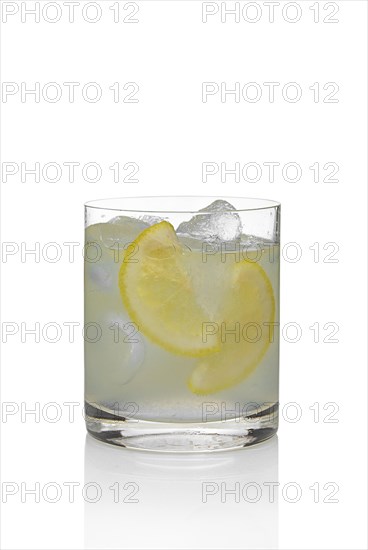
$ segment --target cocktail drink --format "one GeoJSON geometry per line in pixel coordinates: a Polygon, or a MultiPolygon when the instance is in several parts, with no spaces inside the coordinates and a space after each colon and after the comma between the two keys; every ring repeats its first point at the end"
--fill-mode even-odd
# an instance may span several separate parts
{"type": "Polygon", "coordinates": [[[86,204],[85,265],[85,391],[87,428],[92,435],[107,442],[127,447],[164,451],[199,451],[227,449],[249,445],[270,437],[277,429],[279,346],[279,243],[280,207],[278,203],[259,199],[219,199],[199,197],[144,197],[93,201],[86,204]]]}

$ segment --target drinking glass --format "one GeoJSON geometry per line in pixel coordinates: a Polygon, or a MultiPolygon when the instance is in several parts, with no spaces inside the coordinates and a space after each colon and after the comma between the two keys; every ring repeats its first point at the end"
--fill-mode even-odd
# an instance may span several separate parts
{"type": "Polygon", "coordinates": [[[85,351],[85,414],[87,430],[96,438],[123,447],[157,451],[196,452],[232,449],[254,444],[275,435],[278,425],[280,204],[274,201],[253,198],[179,197],[132,197],[89,201],[85,206],[85,320],[84,329],[85,351]]]}

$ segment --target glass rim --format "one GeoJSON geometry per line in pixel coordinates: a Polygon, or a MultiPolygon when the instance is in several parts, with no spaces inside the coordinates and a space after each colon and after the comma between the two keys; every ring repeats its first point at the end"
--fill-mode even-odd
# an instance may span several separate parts
{"type": "Polygon", "coordinates": [[[172,209],[165,209],[129,208],[129,205],[122,207],[110,206],[114,201],[137,201],[167,199],[173,200],[190,199],[194,201],[198,199],[208,199],[210,203],[219,200],[230,202],[233,200],[254,202],[255,206],[236,208],[230,212],[241,212],[281,208],[281,202],[269,199],[251,197],[229,196],[195,195],[151,195],[149,196],[115,197],[90,200],[84,203],[84,207],[102,210],[148,214],[197,214],[210,215],[214,213],[210,211],[206,212],[199,209],[182,209],[178,208],[172,209]]]}

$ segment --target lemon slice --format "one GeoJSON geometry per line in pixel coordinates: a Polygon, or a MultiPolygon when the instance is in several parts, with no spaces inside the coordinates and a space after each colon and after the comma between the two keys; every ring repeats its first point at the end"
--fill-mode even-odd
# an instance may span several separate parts
{"type": "MultiPolygon", "coordinates": [[[[203,323],[214,320],[205,304],[200,301],[201,295],[192,283],[196,278],[193,272],[193,262],[188,262],[188,256],[179,241],[172,225],[165,220],[141,232],[132,244],[135,253],[124,257],[119,274],[119,287],[123,302],[132,320],[143,334],[166,350],[179,354],[197,357],[213,353],[219,349],[219,335],[214,335],[203,341],[203,323]]],[[[202,258],[198,253],[198,263],[202,258]]],[[[198,270],[202,267],[198,264],[198,270]]]]}
{"type": "Polygon", "coordinates": [[[201,395],[214,393],[236,385],[253,372],[261,360],[268,348],[272,339],[272,326],[268,324],[274,322],[275,314],[275,303],[272,286],[263,268],[255,262],[243,261],[232,266],[231,279],[231,291],[224,300],[223,320],[218,329],[222,343],[220,351],[210,357],[202,358],[192,373],[188,384],[191,391],[201,395]]]}

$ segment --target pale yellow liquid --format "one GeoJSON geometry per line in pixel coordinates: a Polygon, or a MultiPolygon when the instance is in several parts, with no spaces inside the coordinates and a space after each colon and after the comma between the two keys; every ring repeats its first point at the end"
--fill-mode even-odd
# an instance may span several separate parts
{"type": "MultiPolygon", "coordinates": [[[[136,329],[124,308],[118,285],[118,276],[121,263],[120,258],[100,242],[102,256],[97,262],[85,261],[85,268],[85,383],[86,401],[101,410],[136,419],[167,422],[195,422],[223,420],[266,409],[278,401],[278,375],[279,331],[264,327],[270,334],[270,344],[264,356],[253,372],[241,382],[225,390],[204,396],[193,394],[186,384],[199,359],[169,352],[148,339],[136,329]]],[[[189,264],[193,269],[193,279],[203,293],[208,293],[214,304],[221,294],[221,277],[225,275],[229,263],[243,260],[244,252],[238,242],[236,248],[237,254],[219,248],[215,254],[211,248],[205,262],[201,240],[183,239],[189,264]]],[[[276,308],[275,323],[279,317],[279,244],[263,242],[261,255],[259,246],[254,249],[247,248],[247,259],[257,260],[268,276],[273,289],[276,308]]],[[[94,225],[87,228],[86,241],[95,240],[94,225]]],[[[236,339],[229,333],[226,337],[236,339]]]]}

